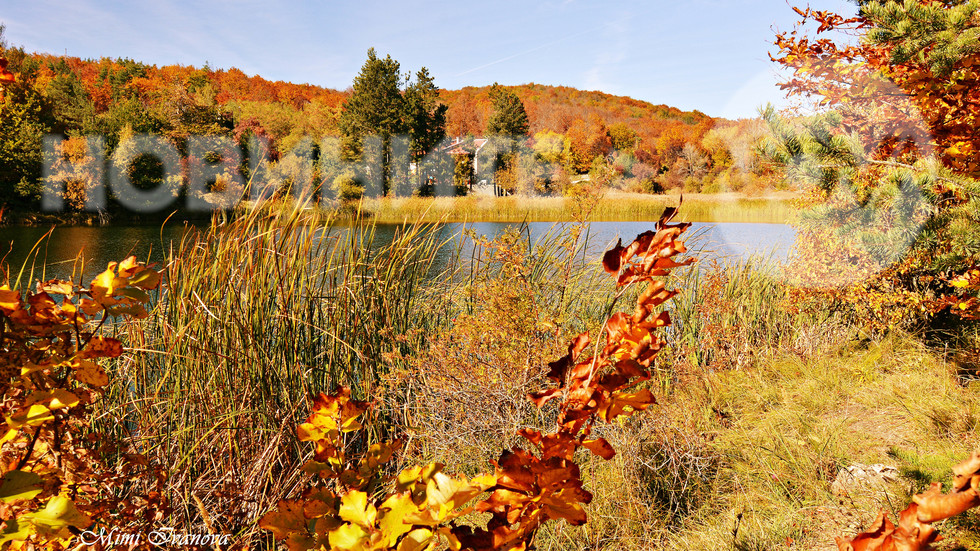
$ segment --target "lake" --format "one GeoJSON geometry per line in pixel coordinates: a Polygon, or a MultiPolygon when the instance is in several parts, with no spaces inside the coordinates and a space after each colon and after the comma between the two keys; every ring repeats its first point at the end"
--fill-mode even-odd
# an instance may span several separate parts
{"type": "MultiPolygon", "coordinates": [[[[54,228],[49,239],[42,239],[51,228],[37,227],[0,227],[0,252],[14,279],[26,260],[33,259],[32,249],[37,248],[37,261],[34,267],[34,279],[67,278],[72,275],[77,258],[84,257],[85,263],[84,276],[86,280],[103,270],[108,262],[121,260],[131,254],[144,261],[161,262],[172,241],[178,241],[185,230],[184,226],[170,225],[165,227],[141,226],[70,226],[54,228]]],[[[697,255],[703,259],[717,259],[722,262],[758,255],[777,261],[785,260],[795,240],[796,232],[794,227],[782,224],[744,223],[694,223],[686,235],[689,248],[701,252],[697,255]]],[[[638,234],[654,228],[655,222],[592,222],[589,227],[589,250],[596,258],[619,238],[628,243],[638,234]]],[[[479,235],[493,236],[516,224],[510,223],[484,223],[466,224],[479,235]]],[[[377,243],[389,242],[398,225],[379,223],[376,234],[377,243]]],[[[527,228],[532,240],[544,234],[556,224],[547,222],[531,222],[527,228]]],[[[440,230],[447,239],[452,235],[459,240],[464,224],[445,224],[440,230]]],[[[567,227],[570,223],[559,223],[559,227],[567,227]]],[[[28,263],[25,274],[32,269],[28,263]]],[[[344,231],[339,226],[333,231],[344,231]]]]}

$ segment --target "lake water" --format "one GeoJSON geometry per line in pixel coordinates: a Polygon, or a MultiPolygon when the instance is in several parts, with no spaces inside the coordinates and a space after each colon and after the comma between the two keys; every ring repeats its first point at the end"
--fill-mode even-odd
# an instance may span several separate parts
{"type": "MultiPolygon", "coordinates": [[[[108,262],[120,260],[132,254],[141,260],[161,262],[172,241],[179,240],[185,230],[183,226],[172,225],[167,227],[129,226],[91,227],[87,226],[55,227],[48,239],[42,239],[51,228],[31,227],[0,227],[0,253],[15,278],[25,261],[33,258],[32,249],[37,248],[37,261],[34,267],[34,279],[55,277],[66,278],[72,274],[76,259],[84,256],[86,280],[103,270],[108,262]]],[[[723,261],[758,255],[777,261],[785,260],[795,240],[795,227],[780,224],[740,223],[695,223],[686,235],[689,248],[700,251],[697,255],[702,259],[716,259],[723,261]]],[[[589,252],[597,257],[620,237],[626,243],[640,233],[654,228],[654,222],[593,222],[589,227],[589,252]]],[[[515,224],[509,223],[475,223],[466,225],[480,235],[494,236],[515,224]]],[[[556,224],[545,222],[528,223],[527,230],[533,240],[547,232],[556,224]]],[[[381,243],[389,242],[398,226],[392,225],[378,225],[376,240],[381,243]]],[[[441,230],[446,238],[461,235],[463,224],[447,224],[441,230]]],[[[28,263],[25,274],[32,268],[28,263]]]]}

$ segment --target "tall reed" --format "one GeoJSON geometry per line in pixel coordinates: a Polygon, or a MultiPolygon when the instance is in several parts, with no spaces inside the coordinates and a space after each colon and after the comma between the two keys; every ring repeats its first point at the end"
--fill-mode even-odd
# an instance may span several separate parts
{"type": "MultiPolygon", "coordinates": [[[[371,222],[335,229],[313,209],[298,208],[273,214],[256,209],[233,221],[215,221],[203,230],[189,230],[168,253],[164,292],[149,319],[124,327],[133,355],[118,367],[102,413],[103,425],[126,432],[147,451],[168,465],[176,522],[188,525],[199,522],[220,524],[214,528],[239,533],[252,532],[251,522],[300,481],[304,449],[295,439],[295,421],[309,409],[304,399],[338,384],[352,386],[359,397],[372,396],[385,372],[445,320],[445,310],[434,287],[453,278],[432,276],[437,255],[446,243],[438,226],[415,224],[401,228],[390,242],[381,243],[371,222]]],[[[385,423],[373,423],[381,432],[385,423]]]]}
{"type": "Polygon", "coordinates": [[[712,254],[701,251],[695,255],[709,260],[695,269],[679,273],[677,287],[683,291],[675,298],[671,307],[674,325],[670,334],[671,344],[677,348],[686,362],[697,367],[739,367],[755,361],[756,356],[778,352],[808,355],[837,342],[853,329],[841,313],[835,311],[830,304],[822,305],[792,293],[782,264],[764,256],[756,256],[744,259],[710,259],[712,254]]]}

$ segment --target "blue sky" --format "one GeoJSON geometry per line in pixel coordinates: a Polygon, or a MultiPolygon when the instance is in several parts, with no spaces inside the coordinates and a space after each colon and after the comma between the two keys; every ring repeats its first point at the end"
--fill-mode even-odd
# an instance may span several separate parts
{"type": "MultiPolygon", "coordinates": [[[[369,46],[400,61],[403,72],[427,66],[439,87],[454,89],[469,85],[538,83],[596,90],[731,118],[754,116],[758,105],[783,98],[775,85],[775,66],[768,60],[774,29],[790,29],[797,16],[784,0],[589,1],[573,0],[471,2],[295,1],[186,1],[0,0],[0,21],[6,25],[6,40],[25,49],[87,58],[126,57],[153,64],[210,65],[215,68],[236,68],[271,79],[314,84],[340,89],[347,88],[365,60],[369,46]]],[[[853,14],[854,6],[845,0],[811,0],[812,7],[853,14]]]]}

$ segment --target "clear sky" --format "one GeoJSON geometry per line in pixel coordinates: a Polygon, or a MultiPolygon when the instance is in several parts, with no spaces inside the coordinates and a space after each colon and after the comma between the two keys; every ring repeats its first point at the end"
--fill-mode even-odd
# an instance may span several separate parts
{"type": "MultiPolygon", "coordinates": [[[[400,61],[403,72],[427,67],[439,87],[454,89],[469,85],[537,83],[600,91],[730,118],[755,116],[757,107],[767,101],[779,102],[783,95],[775,86],[775,68],[768,58],[775,29],[789,30],[797,17],[785,0],[724,0],[636,1],[596,0],[395,2],[372,0],[344,1],[280,1],[224,0],[196,2],[178,0],[124,1],[64,0],[0,0],[0,22],[6,25],[6,41],[36,51],[90,58],[126,57],[156,65],[176,64],[232,68],[267,78],[346,89],[365,60],[369,46],[400,61]]],[[[855,6],[845,0],[811,0],[812,7],[851,14],[855,6]]]]}

